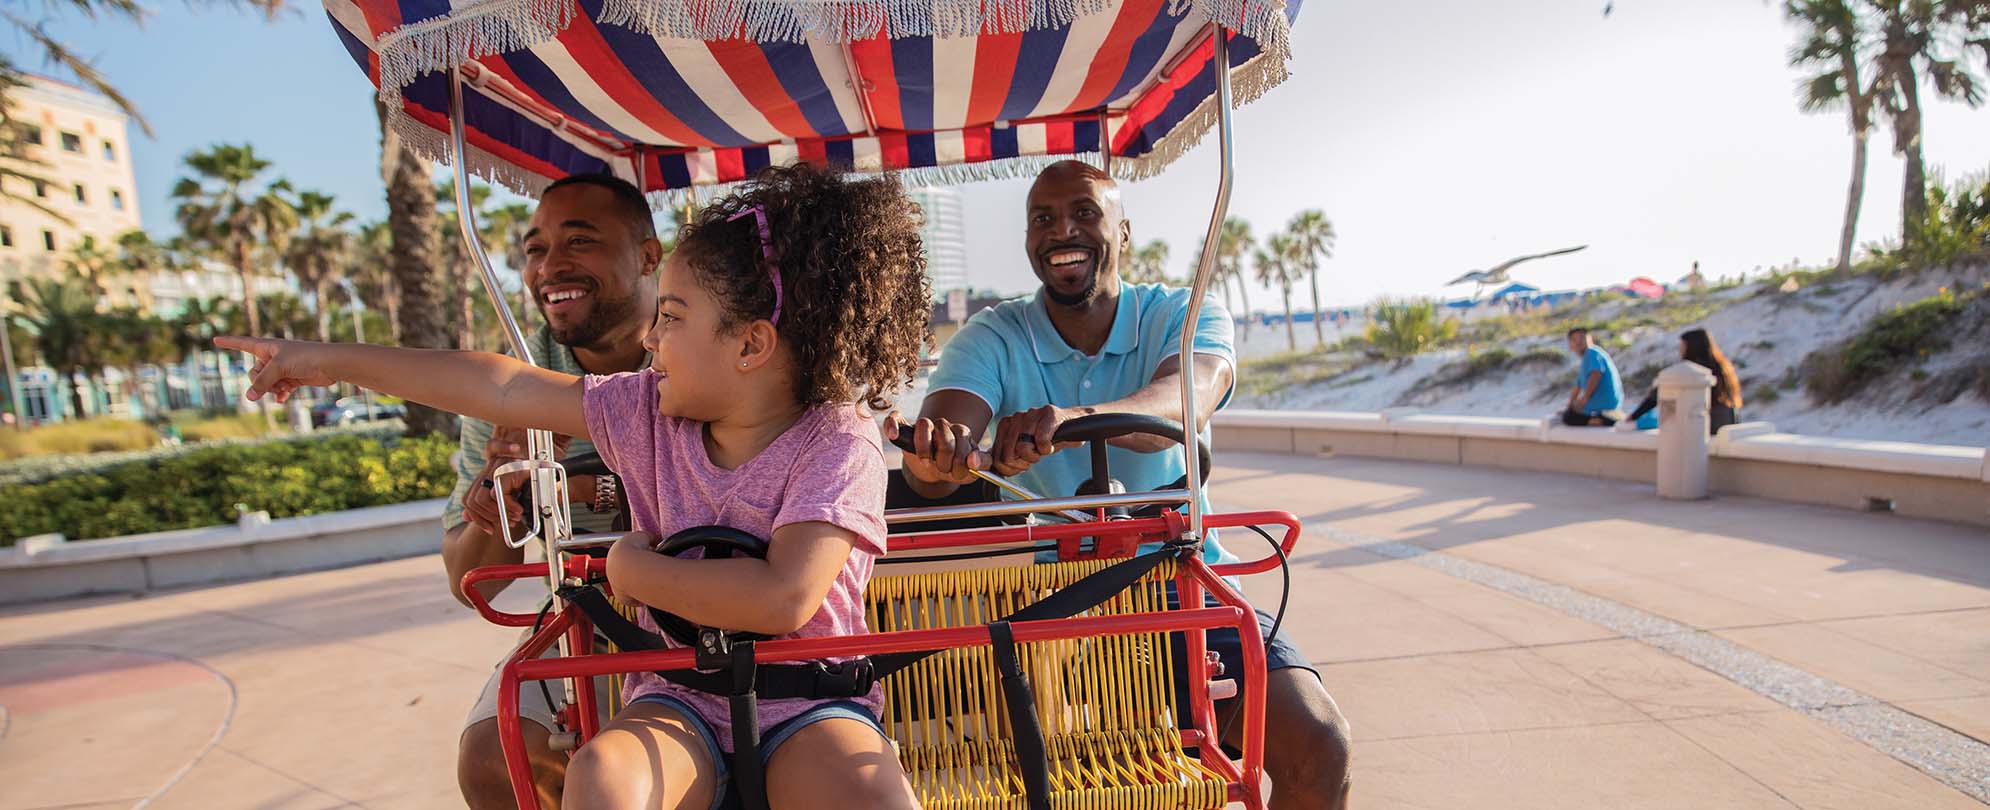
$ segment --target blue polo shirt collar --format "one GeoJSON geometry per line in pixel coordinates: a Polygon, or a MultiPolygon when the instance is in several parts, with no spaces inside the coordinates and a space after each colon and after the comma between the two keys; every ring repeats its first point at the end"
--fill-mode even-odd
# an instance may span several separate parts
{"type": "MultiPolygon", "coordinates": [[[[1083,358],[1084,354],[1067,343],[1048,317],[1046,302],[1040,289],[1031,298],[1026,309],[1025,323],[1036,359],[1041,364],[1049,365],[1083,358]]],[[[1122,285],[1112,328],[1103,350],[1104,354],[1123,355],[1136,350],[1141,326],[1142,308],[1131,285],[1122,285]]]]}

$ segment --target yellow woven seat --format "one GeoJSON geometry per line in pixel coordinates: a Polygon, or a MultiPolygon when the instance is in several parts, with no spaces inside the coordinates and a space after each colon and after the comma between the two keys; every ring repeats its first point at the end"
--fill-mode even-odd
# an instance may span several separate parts
{"type": "MultiPolygon", "coordinates": [[[[1143,633],[1079,639],[1019,643],[1018,657],[1033,688],[1049,758],[1052,806],[1061,810],[1225,807],[1226,781],[1184,751],[1173,705],[1173,660],[1167,633],[1143,633]]],[[[883,681],[885,701],[882,717],[923,805],[930,810],[1023,810],[1026,801],[996,668],[989,647],[943,651],[883,681]]],[[[1108,565],[1110,560],[875,577],[867,590],[868,621],[873,631],[889,631],[980,625],[998,619],[1108,565]]],[[[1174,576],[1174,564],[1165,562],[1129,589],[1081,616],[1106,616],[1165,611],[1165,583],[1174,576]]]]}

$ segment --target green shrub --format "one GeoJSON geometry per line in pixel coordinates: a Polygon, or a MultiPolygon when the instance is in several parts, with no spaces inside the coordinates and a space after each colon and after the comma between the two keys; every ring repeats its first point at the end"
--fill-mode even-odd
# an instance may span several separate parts
{"type": "Polygon", "coordinates": [[[448,459],[458,444],[449,436],[386,440],[348,434],[319,439],[212,446],[37,483],[0,486],[0,546],[37,533],[60,532],[75,540],[233,523],[238,504],[282,518],[446,496],[456,480],[448,459]]]}
{"type": "Polygon", "coordinates": [[[1365,337],[1379,354],[1392,359],[1406,358],[1427,350],[1455,337],[1458,322],[1440,317],[1436,302],[1429,300],[1410,300],[1396,301],[1384,300],[1375,306],[1365,337]]]}
{"type": "Polygon", "coordinates": [[[1990,257],[1990,172],[1972,178],[1967,178],[1953,185],[1945,183],[1938,174],[1930,177],[1927,192],[1927,208],[1920,222],[1910,223],[1905,244],[1880,243],[1867,246],[1869,257],[1864,265],[1885,279],[1909,271],[1945,267],[1959,260],[1990,257]]]}
{"type": "Polygon", "coordinates": [[[1958,295],[1944,287],[1937,295],[1901,306],[1874,318],[1864,330],[1850,339],[1812,352],[1803,361],[1803,385],[1813,399],[1826,405],[1841,402],[1864,390],[1869,384],[1897,368],[1917,362],[1949,347],[1952,328],[1973,303],[1982,298],[1981,290],[1958,295]]]}

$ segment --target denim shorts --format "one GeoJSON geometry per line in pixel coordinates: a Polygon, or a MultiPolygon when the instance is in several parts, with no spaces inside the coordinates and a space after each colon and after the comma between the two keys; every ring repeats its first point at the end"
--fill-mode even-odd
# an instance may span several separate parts
{"type": "MultiPolygon", "coordinates": [[[[878,720],[868,708],[851,700],[829,700],[816,704],[801,714],[764,729],[759,751],[763,768],[780,746],[803,728],[821,721],[838,718],[858,720],[874,729],[882,737],[889,738],[878,720]]],[[[687,703],[668,694],[652,693],[638,697],[628,705],[652,704],[672,709],[683,715],[702,740],[714,764],[719,779],[710,810],[720,810],[725,807],[730,796],[731,755],[725,754],[720,747],[716,730],[687,703]]]]}
{"type": "MultiPolygon", "coordinates": [[[[1274,617],[1262,610],[1255,610],[1259,633],[1263,637],[1266,660],[1266,674],[1284,669],[1304,669],[1318,677],[1318,671],[1308,660],[1304,654],[1285,634],[1282,625],[1276,635],[1270,635],[1274,617]]],[[[1235,628],[1225,627],[1207,630],[1205,634],[1206,649],[1216,654],[1223,667],[1223,673],[1216,679],[1235,679],[1240,698],[1245,691],[1244,664],[1240,635],[1235,628]]],[[[1192,721],[1189,684],[1189,669],[1186,665],[1186,641],[1182,633],[1172,633],[1171,643],[1175,677],[1174,690],[1178,721],[1185,729],[1192,721]]],[[[1215,701],[1216,716],[1220,719],[1234,699],[1215,701]]],[[[1217,606],[1213,597],[1205,596],[1205,605],[1217,606]]],[[[1234,756],[1241,756],[1225,744],[1224,751],[1234,756]]],[[[1171,587],[1169,603],[1172,609],[1174,600],[1171,587]]]]}

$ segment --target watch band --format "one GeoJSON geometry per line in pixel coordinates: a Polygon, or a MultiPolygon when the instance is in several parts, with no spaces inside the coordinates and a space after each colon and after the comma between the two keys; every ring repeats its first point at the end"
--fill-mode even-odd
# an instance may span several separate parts
{"type": "Polygon", "coordinates": [[[589,508],[593,513],[607,513],[617,511],[618,507],[619,481],[617,477],[611,474],[603,474],[594,477],[594,497],[589,508]]]}

